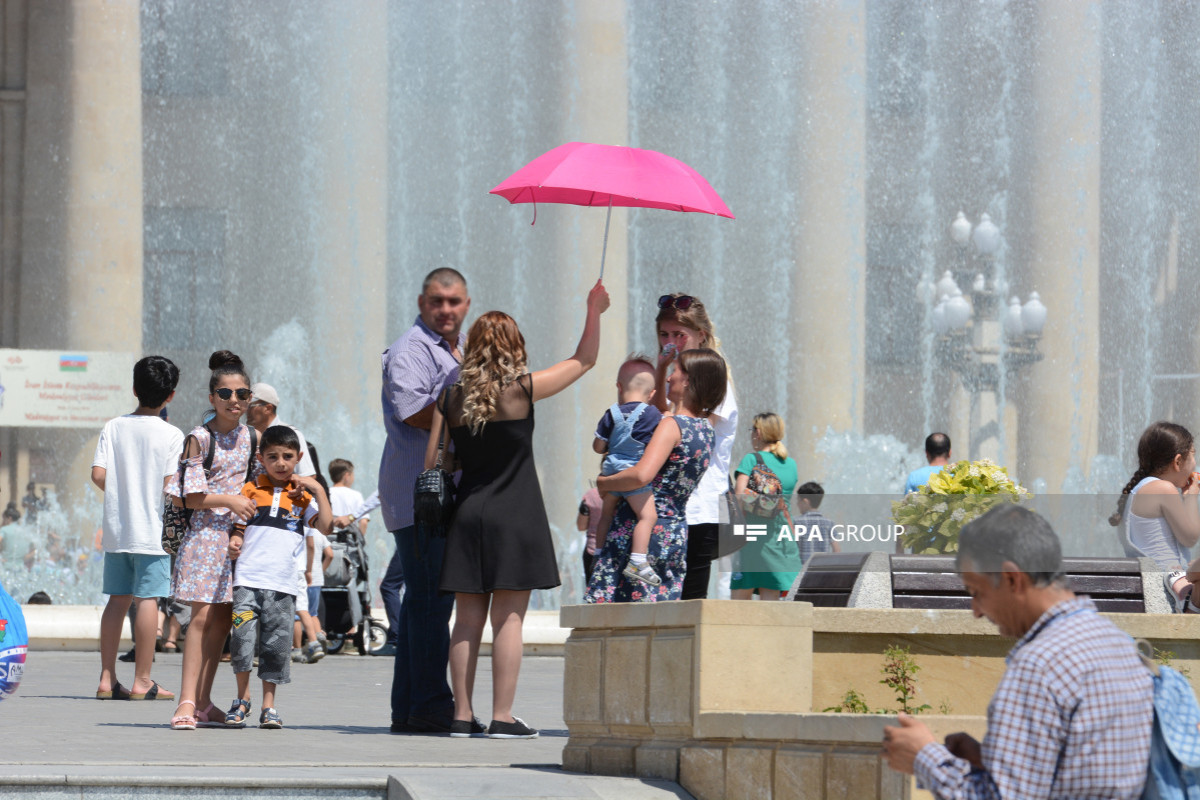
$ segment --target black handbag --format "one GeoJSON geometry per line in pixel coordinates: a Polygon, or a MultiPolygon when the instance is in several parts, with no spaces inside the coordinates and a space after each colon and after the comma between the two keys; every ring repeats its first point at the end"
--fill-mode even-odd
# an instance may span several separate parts
{"type": "Polygon", "coordinates": [[[448,429],[448,423],[443,416],[443,426],[439,434],[437,459],[434,467],[423,471],[417,478],[414,489],[414,519],[417,525],[421,526],[439,536],[444,536],[454,509],[455,502],[453,476],[443,467],[448,429]]]}
{"type": "MultiPolygon", "coordinates": [[[[187,451],[187,440],[196,440],[190,433],[184,443],[183,454],[181,454],[178,470],[182,507],[175,506],[171,499],[167,498],[164,503],[161,546],[168,555],[177,555],[194,510],[186,507],[185,481],[188,465],[185,455],[187,451]]],[[[206,475],[211,470],[215,449],[211,444],[210,437],[210,445],[203,462],[203,468],[206,475]]],[[[211,437],[213,432],[209,431],[211,437]]]]}

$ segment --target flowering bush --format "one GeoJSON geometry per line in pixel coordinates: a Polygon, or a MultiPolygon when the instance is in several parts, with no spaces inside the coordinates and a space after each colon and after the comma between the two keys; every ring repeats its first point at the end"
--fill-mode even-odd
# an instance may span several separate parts
{"type": "Polygon", "coordinates": [[[947,465],[939,472],[932,474],[927,484],[919,490],[892,504],[893,520],[907,529],[901,540],[914,554],[940,554],[957,552],[959,534],[963,525],[1001,503],[1020,502],[1033,496],[1008,476],[1006,469],[986,459],[972,462],[964,460],[947,465]]]}

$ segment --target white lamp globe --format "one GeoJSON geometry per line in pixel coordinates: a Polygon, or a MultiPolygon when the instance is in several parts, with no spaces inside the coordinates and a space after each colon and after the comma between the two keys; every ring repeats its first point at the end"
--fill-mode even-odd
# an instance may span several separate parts
{"type": "Polygon", "coordinates": [[[966,217],[963,211],[960,210],[957,215],[951,226],[951,237],[955,244],[961,247],[965,247],[969,242],[972,228],[972,224],[966,217]]]}
{"type": "Polygon", "coordinates": [[[1003,329],[1005,334],[1012,338],[1020,337],[1024,332],[1022,320],[1022,307],[1018,297],[1013,296],[1010,300],[1003,319],[1003,329]]]}
{"type": "Polygon", "coordinates": [[[951,271],[947,270],[942,277],[936,284],[936,291],[938,296],[948,298],[953,296],[954,292],[958,290],[958,286],[954,280],[951,271]]]}
{"type": "Polygon", "coordinates": [[[985,212],[981,217],[980,223],[976,226],[972,235],[972,241],[980,253],[986,256],[994,255],[999,249],[1001,242],[1000,231],[985,212]]]}
{"type": "Polygon", "coordinates": [[[963,296],[961,290],[956,289],[956,293],[946,301],[944,316],[948,329],[957,331],[965,328],[971,317],[972,311],[970,305],[963,296]]]}
{"type": "Polygon", "coordinates": [[[1032,291],[1029,299],[1022,308],[1021,319],[1024,332],[1030,335],[1038,336],[1042,334],[1047,317],[1047,309],[1041,302],[1038,292],[1032,291]]]}
{"type": "Polygon", "coordinates": [[[935,333],[939,335],[945,334],[948,330],[945,317],[947,299],[944,295],[939,302],[934,308],[931,315],[932,325],[935,333]]]}

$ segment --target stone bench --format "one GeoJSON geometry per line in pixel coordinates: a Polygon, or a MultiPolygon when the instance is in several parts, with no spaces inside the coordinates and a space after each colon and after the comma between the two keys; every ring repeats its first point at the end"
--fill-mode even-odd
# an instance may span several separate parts
{"type": "MultiPolygon", "coordinates": [[[[970,600],[956,572],[953,556],[902,555],[877,553],[818,554],[812,557],[794,583],[790,596],[795,601],[809,602],[818,607],[937,609],[970,609],[970,600]]],[[[1091,596],[1100,611],[1122,613],[1172,613],[1161,575],[1150,559],[1072,557],[1064,559],[1064,566],[1072,591],[1091,596]]]]}

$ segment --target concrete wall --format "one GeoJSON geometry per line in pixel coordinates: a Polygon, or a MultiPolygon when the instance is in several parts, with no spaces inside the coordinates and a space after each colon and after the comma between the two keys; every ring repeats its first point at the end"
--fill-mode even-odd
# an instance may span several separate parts
{"type": "MultiPolygon", "coordinates": [[[[983,738],[987,703],[1002,674],[1012,640],[996,635],[994,626],[966,611],[939,611],[813,608],[809,603],[690,601],[654,604],[622,604],[563,607],[560,624],[573,629],[565,647],[564,717],[570,736],[562,754],[564,769],[597,774],[676,780],[697,798],[891,798],[928,797],[881,762],[879,742],[893,716],[821,713],[821,709],[836,705],[849,687],[861,692],[871,709],[895,709],[897,700],[880,684],[883,650],[892,645],[909,646],[919,667],[916,701],[950,713],[922,715],[938,739],[958,730],[983,738]]],[[[1173,664],[1200,676],[1200,618],[1176,615],[1107,614],[1108,619],[1133,636],[1175,653],[1173,664]]]]}

